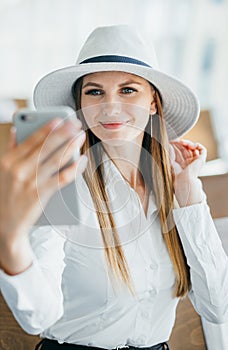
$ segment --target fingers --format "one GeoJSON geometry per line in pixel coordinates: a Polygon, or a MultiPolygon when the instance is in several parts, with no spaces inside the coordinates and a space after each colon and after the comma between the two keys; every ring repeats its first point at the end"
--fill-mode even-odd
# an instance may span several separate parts
{"type": "Polygon", "coordinates": [[[191,149],[188,148],[179,142],[171,142],[173,148],[175,152],[175,162],[176,162],[183,168],[184,168],[190,163],[193,161],[194,155],[191,149]]]}
{"type": "Polygon", "coordinates": [[[47,159],[41,164],[39,163],[37,166],[37,173],[36,175],[38,179],[38,182],[41,183],[45,182],[47,178],[51,176],[57,172],[61,169],[61,173],[63,171],[62,168],[67,165],[69,161],[73,160],[74,156],[75,153],[79,153],[79,150],[82,146],[85,140],[86,136],[85,132],[84,131],[80,131],[78,135],[74,135],[74,137],[72,138],[66,143],[60,146],[57,151],[56,151],[47,159]]]}
{"type": "MultiPolygon", "coordinates": [[[[71,122],[67,122],[67,123],[50,132],[40,145],[39,143],[36,148],[28,155],[24,159],[24,166],[28,168],[28,172],[31,167],[35,169],[40,168],[43,163],[45,164],[50,157],[55,163],[55,171],[58,171],[59,162],[63,156],[64,152],[71,143],[76,140],[75,146],[81,147],[82,143],[80,140],[80,134],[84,134],[83,139],[83,143],[85,140],[85,132],[81,129],[79,123],[75,128],[71,122]]],[[[72,148],[73,146],[68,151],[69,153],[72,148]]]]}
{"type": "Polygon", "coordinates": [[[59,173],[56,175],[56,179],[58,179],[58,183],[60,187],[61,188],[65,186],[67,184],[73,181],[79,174],[83,173],[86,167],[88,162],[88,158],[84,155],[82,155],[77,162],[72,163],[69,167],[64,169],[59,173]]]}
{"type": "Polygon", "coordinates": [[[60,189],[75,180],[75,179],[79,174],[83,173],[87,165],[88,159],[85,155],[82,155],[77,162],[72,163],[70,166],[64,169],[59,173],[57,173],[53,176],[49,178],[49,179],[45,184],[44,182],[37,187],[37,191],[40,198],[42,198],[42,203],[45,205],[50,198],[53,193],[58,189],[60,189]]]}
{"type": "MultiPolygon", "coordinates": [[[[21,159],[26,158],[33,153],[40,147],[48,140],[50,145],[51,143],[53,148],[58,147],[59,143],[56,136],[60,134],[62,136],[58,139],[66,138],[67,134],[67,128],[69,134],[75,129],[79,130],[82,125],[80,121],[76,119],[73,123],[73,121],[68,121],[65,123],[63,123],[63,120],[59,118],[56,118],[42,127],[30,136],[23,142],[17,146],[17,151],[13,154],[11,154],[12,161],[21,159]]],[[[45,152],[48,152],[48,147],[46,149],[43,155],[47,155],[45,152]]]]}
{"type": "Polygon", "coordinates": [[[182,179],[188,180],[189,182],[189,179],[193,179],[198,177],[200,173],[200,171],[206,160],[207,152],[206,148],[201,144],[199,143],[194,143],[191,141],[185,140],[181,140],[177,142],[175,142],[175,143],[177,147],[183,146],[181,147],[183,147],[192,154],[192,158],[187,158],[186,161],[184,168],[182,165],[182,170],[181,175],[177,173],[176,175],[180,175],[182,179]]]}
{"type": "Polygon", "coordinates": [[[181,145],[182,144],[193,152],[194,156],[194,160],[198,158],[200,156],[204,162],[205,160],[206,162],[207,153],[207,149],[201,144],[197,142],[198,143],[191,142],[193,141],[185,140],[180,140],[181,145]]]}
{"type": "Polygon", "coordinates": [[[194,151],[192,150],[197,150],[199,151],[203,149],[205,149],[205,147],[201,144],[197,142],[198,143],[195,143],[189,140],[180,140],[179,143],[186,147],[186,148],[191,150],[194,151]]]}
{"type": "Polygon", "coordinates": [[[204,162],[205,162],[207,154],[207,150],[206,149],[202,144],[193,142],[188,140],[181,140],[177,141],[170,142],[170,143],[173,147],[175,151],[175,161],[179,163],[180,164],[182,168],[184,168],[191,163],[200,157],[200,159],[204,162]]]}
{"type": "Polygon", "coordinates": [[[11,154],[12,161],[16,160],[20,160],[23,158],[25,158],[35,150],[38,146],[42,144],[42,143],[50,133],[56,129],[61,125],[62,121],[60,118],[56,118],[42,127],[30,136],[27,139],[17,146],[17,151],[12,156],[11,154]]]}
{"type": "MultiPolygon", "coordinates": [[[[55,168],[55,172],[58,171],[59,161],[55,155],[55,150],[59,151],[58,154],[60,158],[63,157],[64,150],[68,144],[78,137],[80,133],[86,133],[81,130],[81,122],[77,122],[73,123],[69,121],[64,124],[60,121],[56,119],[55,124],[53,121],[39,130],[30,137],[22,144],[17,147],[17,151],[11,154],[11,159],[7,161],[11,161],[12,167],[21,169],[21,176],[25,178],[35,176],[37,169],[42,170],[40,168],[41,164],[51,157],[52,161],[55,156],[54,164],[55,168]],[[29,145],[29,141],[31,141],[32,145],[29,145]],[[21,147],[18,151],[18,149],[21,145],[21,147]],[[55,126],[53,129],[53,124],[55,126]]],[[[81,147],[82,144],[85,140],[85,134],[80,140],[80,136],[76,142],[75,141],[75,146],[81,147]]],[[[71,150],[73,154],[73,146],[68,149],[68,154],[71,150]]],[[[63,164],[65,164],[64,159],[63,160],[63,164]]],[[[46,178],[44,175],[44,181],[46,178]]],[[[51,173],[53,170],[51,168],[51,173]]]]}
{"type": "MultiPolygon", "coordinates": [[[[56,119],[54,123],[53,121],[36,132],[24,142],[8,152],[3,165],[2,165],[12,180],[16,183],[34,184],[34,186],[48,181],[50,176],[58,172],[59,168],[67,164],[70,159],[74,157],[75,151],[81,147],[85,140],[85,132],[81,130],[81,122],[75,123],[69,122],[60,125],[60,121],[56,119]],[[29,139],[32,143],[32,145],[28,145],[29,139]],[[46,140],[47,145],[44,144],[46,140]],[[46,163],[48,159],[48,165],[46,163]],[[52,150],[57,150],[56,152],[52,150]]],[[[11,147],[12,149],[14,142],[14,136],[12,136],[11,147]]]]}
{"type": "Polygon", "coordinates": [[[73,123],[70,121],[53,131],[51,131],[45,139],[42,145],[42,148],[38,147],[36,152],[39,152],[39,162],[43,162],[55,151],[60,147],[64,145],[67,141],[72,141],[79,136],[79,134],[83,132],[84,133],[81,128],[81,122],[79,123],[73,123]]]}

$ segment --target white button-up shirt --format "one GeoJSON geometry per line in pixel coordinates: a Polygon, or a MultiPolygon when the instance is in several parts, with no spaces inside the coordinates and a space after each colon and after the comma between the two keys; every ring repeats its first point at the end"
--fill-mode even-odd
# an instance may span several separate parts
{"type": "MultiPolygon", "coordinates": [[[[33,229],[30,235],[30,240],[34,255],[32,266],[22,273],[11,277],[0,270],[0,285],[2,294],[22,328],[29,333],[57,340],[61,343],[65,342],[112,349],[119,346],[128,345],[139,347],[151,346],[169,339],[175,320],[175,314],[178,298],[173,296],[175,277],[172,263],[162,236],[158,213],[153,194],[150,192],[148,209],[146,216],[137,194],[123,178],[114,164],[108,157],[104,155],[105,184],[120,239],[133,281],[136,294],[133,297],[125,285],[114,286],[108,276],[102,238],[91,195],[83,178],[79,177],[77,181],[81,220],[78,226],[45,226],[33,229]]],[[[172,210],[174,218],[190,268],[192,286],[189,296],[197,312],[209,321],[219,323],[228,321],[228,260],[217,233],[207,205],[205,201],[199,204],[172,210]]]]}

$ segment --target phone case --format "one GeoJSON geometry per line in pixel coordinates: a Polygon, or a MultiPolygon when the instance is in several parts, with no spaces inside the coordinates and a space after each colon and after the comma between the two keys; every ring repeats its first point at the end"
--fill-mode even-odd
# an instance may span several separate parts
{"type": "Polygon", "coordinates": [[[21,109],[14,115],[13,120],[14,125],[16,129],[16,139],[17,143],[21,143],[23,141],[28,137],[34,132],[53,119],[59,117],[65,120],[71,119],[75,119],[76,117],[75,111],[69,107],[65,106],[58,107],[50,107],[39,109],[40,110],[21,109]]]}

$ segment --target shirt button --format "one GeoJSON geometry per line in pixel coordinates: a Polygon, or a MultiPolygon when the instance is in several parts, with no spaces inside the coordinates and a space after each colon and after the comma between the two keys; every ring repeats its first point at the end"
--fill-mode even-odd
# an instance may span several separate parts
{"type": "Polygon", "coordinates": [[[144,294],[145,297],[150,297],[150,292],[149,291],[145,291],[144,294]]]}
{"type": "Polygon", "coordinates": [[[149,290],[149,293],[150,297],[153,297],[157,294],[157,290],[154,288],[153,288],[149,290]]]}
{"type": "Polygon", "coordinates": [[[150,290],[145,291],[144,295],[146,298],[150,298],[155,296],[157,294],[157,290],[155,288],[151,288],[150,290]]]}
{"type": "Polygon", "coordinates": [[[144,311],[141,313],[142,317],[147,318],[149,317],[149,313],[146,311],[144,311]]]}
{"type": "Polygon", "coordinates": [[[150,265],[150,269],[154,270],[158,269],[156,268],[158,267],[156,263],[151,263],[150,265]]]}

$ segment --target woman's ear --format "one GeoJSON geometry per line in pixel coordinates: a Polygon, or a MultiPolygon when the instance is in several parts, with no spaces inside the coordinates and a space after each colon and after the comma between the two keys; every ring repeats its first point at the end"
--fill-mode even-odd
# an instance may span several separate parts
{"type": "Polygon", "coordinates": [[[153,100],[151,103],[150,110],[150,114],[153,115],[157,113],[157,109],[156,102],[153,100]]]}

